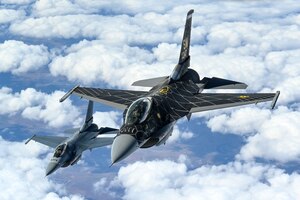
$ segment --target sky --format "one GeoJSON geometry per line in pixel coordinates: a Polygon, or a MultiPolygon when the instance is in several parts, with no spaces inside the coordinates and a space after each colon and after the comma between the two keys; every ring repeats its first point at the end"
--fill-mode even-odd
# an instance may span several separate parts
{"type": "MultiPolygon", "coordinates": [[[[128,1],[38,0],[0,0],[0,200],[23,199],[66,200],[123,199],[127,200],[144,199],[207,199],[211,200],[258,199],[290,200],[300,198],[300,64],[300,5],[298,0],[272,1],[211,1],[207,0],[165,1],[128,1]],[[60,170],[45,178],[45,170],[54,150],[35,142],[24,145],[25,141],[34,134],[45,135],[68,135],[64,130],[80,126],[83,122],[87,101],[73,96],[62,103],[58,101],[69,89],[76,85],[106,88],[144,90],[148,88],[132,87],[131,83],[137,80],[169,75],[178,61],[186,14],[190,9],[194,9],[191,45],[191,68],[197,71],[201,78],[213,76],[243,82],[248,85],[246,92],[281,92],[276,108],[270,111],[270,102],[261,104],[194,114],[189,122],[185,119],[179,120],[172,135],[165,145],[137,151],[120,163],[110,167],[110,147],[104,147],[85,153],[77,165],[60,170]]],[[[122,123],[122,112],[98,103],[95,107],[94,119],[98,126],[120,127],[122,123]]],[[[206,92],[223,92],[218,89],[206,92]]]]}

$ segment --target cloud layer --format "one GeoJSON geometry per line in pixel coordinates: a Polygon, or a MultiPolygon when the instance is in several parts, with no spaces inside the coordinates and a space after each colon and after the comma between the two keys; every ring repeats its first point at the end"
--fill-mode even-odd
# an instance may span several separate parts
{"type": "MultiPolygon", "coordinates": [[[[119,47],[106,46],[102,41],[95,40],[93,41],[87,41],[85,40],[73,45],[67,49],[65,51],[66,56],[59,56],[55,57],[49,66],[50,68],[50,72],[55,76],[62,75],[67,77],[71,81],[75,81],[90,84],[99,81],[103,81],[108,83],[113,86],[123,87],[126,85],[131,84],[128,80],[129,77],[138,77],[146,73],[151,75],[151,70],[146,70],[143,72],[139,67],[147,66],[151,67],[155,72],[155,66],[148,66],[153,61],[154,57],[151,53],[146,50],[136,47],[130,47],[126,45],[119,47]]],[[[158,69],[157,65],[156,69],[158,69]]]]}
{"type": "MultiPolygon", "coordinates": [[[[83,84],[121,88],[128,88],[134,80],[168,75],[177,62],[185,16],[190,7],[194,9],[191,55],[191,66],[199,72],[200,76],[215,76],[244,82],[250,85],[246,92],[274,92],[281,89],[277,110],[269,111],[265,105],[218,111],[196,115],[214,132],[221,134],[235,134],[243,137],[245,142],[232,162],[222,165],[197,166],[194,170],[189,168],[191,161],[185,151],[179,148],[176,154],[185,153],[177,161],[163,160],[136,162],[120,169],[113,183],[104,178],[94,185],[98,191],[109,184],[105,191],[110,194],[115,186],[118,192],[123,189],[124,199],[151,199],[155,198],[192,199],[298,199],[299,195],[300,178],[297,171],[288,174],[277,166],[284,168],[286,163],[299,161],[300,153],[299,149],[300,89],[300,58],[300,29],[300,3],[295,0],[288,0],[283,2],[265,1],[186,1],[157,1],[155,7],[147,1],[116,1],[104,2],[96,1],[40,0],[34,2],[30,0],[3,0],[0,12],[1,35],[0,54],[0,75],[19,76],[48,67],[52,83],[63,76],[73,84],[83,84]],[[274,163],[279,166],[265,164],[269,162],[274,163]]],[[[81,199],[79,196],[67,195],[62,186],[43,178],[45,161],[38,158],[42,154],[46,154],[48,150],[33,144],[27,149],[20,143],[7,141],[0,139],[2,149],[0,154],[1,182],[12,181],[2,187],[1,199],[13,199],[13,194],[27,196],[33,199],[81,199]],[[34,188],[28,187],[28,182],[33,184],[34,188]]],[[[83,116],[69,99],[62,104],[57,101],[64,93],[57,90],[49,94],[29,88],[17,92],[15,88],[0,87],[0,115],[20,116],[35,123],[41,121],[51,127],[61,127],[67,125],[79,126],[83,116]]],[[[119,127],[122,114],[118,112],[95,112],[95,122],[100,126],[119,127]]],[[[180,122],[169,141],[170,145],[190,138],[197,139],[196,134],[182,128],[180,122]]]]}
{"type": "Polygon", "coordinates": [[[300,194],[297,188],[300,186],[300,174],[294,173],[289,175],[282,170],[270,165],[263,165],[251,162],[249,163],[234,162],[223,165],[202,166],[195,169],[189,169],[185,163],[166,160],[159,161],[137,162],[121,168],[118,174],[118,183],[126,188],[123,198],[126,199],[179,199],[220,199],[224,200],[235,199],[282,199],[297,199],[300,194]]]}
{"type": "Polygon", "coordinates": [[[19,199],[35,199],[56,200],[60,199],[69,200],[79,200],[84,198],[78,195],[67,194],[63,185],[57,184],[45,177],[45,169],[49,156],[45,159],[39,159],[40,155],[48,153],[48,148],[42,145],[32,142],[25,146],[24,142],[13,142],[5,141],[0,136],[0,148],[1,146],[0,155],[0,176],[1,188],[0,199],[4,200],[19,199]]]}
{"type": "Polygon", "coordinates": [[[246,136],[246,145],[242,147],[240,154],[236,156],[239,159],[248,160],[252,160],[256,158],[263,158],[269,160],[275,160],[280,162],[299,161],[300,157],[300,151],[298,147],[300,140],[299,132],[300,128],[299,123],[300,116],[299,107],[295,109],[290,109],[284,106],[280,106],[277,110],[272,111],[264,109],[254,108],[248,107],[235,110],[228,114],[223,114],[215,116],[208,120],[207,125],[213,132],[230,133],[246,136]]]}
{"type": "Polygon", "coordinates": [[[22,10],[6,9],[1,9],[0,12],[0,24],[3,24],[11,22],[16,20],[19,19],[23,18],[25,16],[25,12],[22,10]]]}
{"type": "Polygon", "coordinates": [[[11,72],[12,74],[19,75],[31,71],[36,70],[45,65],[49,63],[50,56],[46,46],[42,45],[28,45],[21,41],[12,40],[8,40],[0,44],[0,72],[11,72]]]}
{"type": "Polygon", "coordinates": [[[67,100],[62,103],[59,102],[59,100],[65,93],[61,91],[56,91],[51,94],[47,94],[36,90],[32,88],[28,88],[19,92],[14,93],[12,89],[3,86],[0,90],[0,115],[12,115],[21,114],[21,116],[27,119],[41,121],[47,124],[51,127],[60,127],[68,125],[78,126],[81,121],[81,118],[79,118],[80,113],[78,109],[72,104],[70,100],[67,100]]]}

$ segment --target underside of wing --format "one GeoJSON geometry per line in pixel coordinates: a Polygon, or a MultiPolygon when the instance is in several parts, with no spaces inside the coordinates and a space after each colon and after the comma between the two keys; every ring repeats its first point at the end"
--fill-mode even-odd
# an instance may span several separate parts
{"type": "Polygon", "coordinates": [[[39,136],[35,135],[27,141],[26,144],[31,140],[33,140],[40,143],[53,148],[57,148],[56,147],[67,139],[67,137],[53,136],[39,136]]]}
{"type": "Polygon", "coordinates": [[[98,88],[81,87],[77,86],[71,90],[65,95],[62,97],[60,101],[62,102],[72,94],[74,94],[83,98],[93,101],[105,104],[120,109],[125,109],[134,101],[141,97],[145,96],[148,92],[141,91],[125,90],[102,89],[98,88]]]}
{"type": "Polygon", "coordinates": [[[279,92],[275,93],[203,93],[195,95],[189,99],[193,106],[190,111],[190,113],[198,112],[217,109],[224,108],[239,106],[243,105],[261,103],[259,102],[273,101],[272,104],[272,108],[274,107],[279,95],[279,92]]]}

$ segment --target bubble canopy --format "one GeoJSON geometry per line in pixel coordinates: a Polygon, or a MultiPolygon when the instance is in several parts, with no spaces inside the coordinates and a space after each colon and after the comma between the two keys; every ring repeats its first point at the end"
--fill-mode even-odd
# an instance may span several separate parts
{"type": "Polygon", "coordinates": [[[128,109],[128,110],[125,117],[125,124],[130,125],[135,124],[139,124],[145,121],[147,118],[150,112],[152,103],[152,98],[150,97],[143,97],[133,102],[128,109]]]}
{"type": "Polygon", "coordinates": [[[62,144],[58,146],[55,151],[54,156],[55,157],[59,158],[59,156],[60,158],[65,151],[66,151],[67,145],[68,144],[62,144]]]}

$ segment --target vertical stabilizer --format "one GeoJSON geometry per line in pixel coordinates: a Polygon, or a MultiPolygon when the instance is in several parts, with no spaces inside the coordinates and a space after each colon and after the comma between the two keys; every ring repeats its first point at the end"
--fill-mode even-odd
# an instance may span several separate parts
{"type": "Polygon", "coordinates": [[[192,19],[192,15],[194,11],[192,8],[187,14],[185,28],[182,41],[179,59],[178,63],[175,67],[170,77],[173,80],[179,80],[182,76],[187,70],[190,65],[190,57],[189,53],[190,45],[191,31],[192,19]]]}
{"type": "Polygon", "coordinates": [[[86,115],[85,121],[81,129],[80,130],[81,132],[86,130],[93,122],[93,101],[89,101],[86,115]]]}
{"type": "Polygon", "coordinates": [[[187,14],[186,22],[185,27],[184,33],[181,46],[180,57],[179,55],[179,60],[178,64],[183,64],[189,57],[190,40],[191,34],[191,33],[192,15],[194,11],[195,10],[190,10],[187,14]]]}

